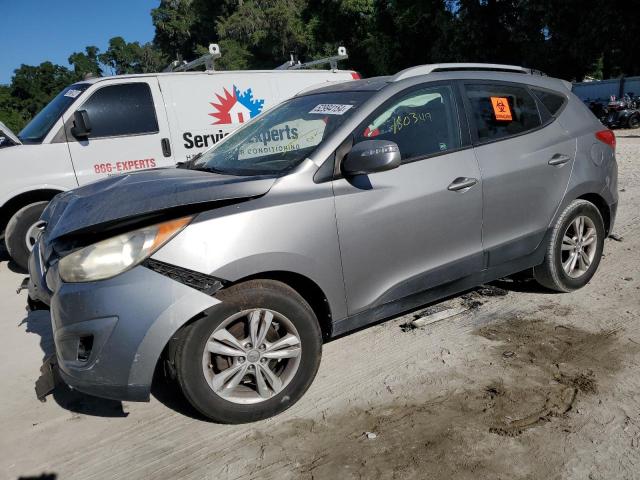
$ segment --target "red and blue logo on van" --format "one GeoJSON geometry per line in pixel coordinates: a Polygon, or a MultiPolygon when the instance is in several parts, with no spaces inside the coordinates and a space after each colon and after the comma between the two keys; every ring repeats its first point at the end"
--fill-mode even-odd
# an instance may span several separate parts
{"type": "Polygon", "coordinates": [[[264,99],[254,99],[252,89],[250,88],[242,92],[234,85],[233,85],[230,93],[225,87],[223,96],[216,94],[217,102],[209,102],[216,110],[216,112],[208,114],[216,120],[212,125],[227,124],[240,124],[245,122],[261,113],[264,105],[264,99]]]}

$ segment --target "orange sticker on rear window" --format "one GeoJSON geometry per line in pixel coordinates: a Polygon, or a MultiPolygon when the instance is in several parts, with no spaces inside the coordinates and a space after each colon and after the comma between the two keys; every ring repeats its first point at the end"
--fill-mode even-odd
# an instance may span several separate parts
{"type": "Polygon", "coordinates": [[[493,108],[494,113],[497,121],[513,121],[511,112],[507,98],[503,97],[491,97],[491,101],[493,108]]]}

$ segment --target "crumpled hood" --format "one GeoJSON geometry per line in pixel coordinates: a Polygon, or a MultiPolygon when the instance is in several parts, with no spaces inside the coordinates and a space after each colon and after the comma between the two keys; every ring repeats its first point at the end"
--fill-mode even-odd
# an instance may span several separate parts
{"type": "Polygon", "coordinates": [[[244,199],[263,195],[268,192],[275,181],[275,177],[248,177],[224,175],[186,169],[164,168],[116,176],[59,194],[50,203],[43,213],[42,218],[47,224],[43,238],[46,243],[75,232],[97,231],[118,222],[199,204],[214,207],[214,202],[244,199]]]}

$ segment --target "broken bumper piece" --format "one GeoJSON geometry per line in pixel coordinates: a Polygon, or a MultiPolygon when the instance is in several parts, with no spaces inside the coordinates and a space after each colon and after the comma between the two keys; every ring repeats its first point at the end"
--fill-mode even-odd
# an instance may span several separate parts
{"type": "Polygon", "coordinates": [[[41,374],[35,384],[35,390],[37,398],[42,402],[46,402],[46,396],[53,392],[56,386],[62,382],[57,366],[56,354],[51,354],[45,358],[40,369],[41,374]]]}

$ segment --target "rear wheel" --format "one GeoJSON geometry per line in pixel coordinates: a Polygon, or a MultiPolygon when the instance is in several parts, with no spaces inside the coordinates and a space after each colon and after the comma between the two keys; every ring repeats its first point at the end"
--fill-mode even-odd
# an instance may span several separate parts
{"type": "Polygon", "coordinates": [[[5,242],[8,253],[17,265],[27,271],[29,255],[34,246],[41,229],[42,225],[40,221],[40,217],[48,203],[47,200],[30,204],[20,209],[12,216],[7,225],[5,232],[5,242]]]}
{"type": "Polygon", "coordinates": [[[321,359],[322,337],[316,317],[307,302],[291,288],[279,282],[264,280],[254,280],[223,290],[218,296],[223,302],[209,311],[205,317],[187,326],[179,337],[175,352],[175,364],[177,380],[188,401],[199,411],[212,420],[224,423],[246,423],[276,415],[295,403],[307,390],[316,374],[321,359]]]}
{"type": "Polygon", "coordinates": [[[567,292],[572,291],[582,287],[588,283],[595,273],[599,264],[603,249],[605,233],[604,224],[599,211],[592,203],[584,200],[575,200],[567,207],[556,222],[547,250],[544,263],[534,268],[534,275],[539,284],[556,291],[567,292]]]}
{"type": "Polygon", "coordinates": [[[630,117],[628,122],[628,126],[630,129],[634,129],[639,127],[640,125],[640,115],[635,115],[631,117],[630,117]]]}

